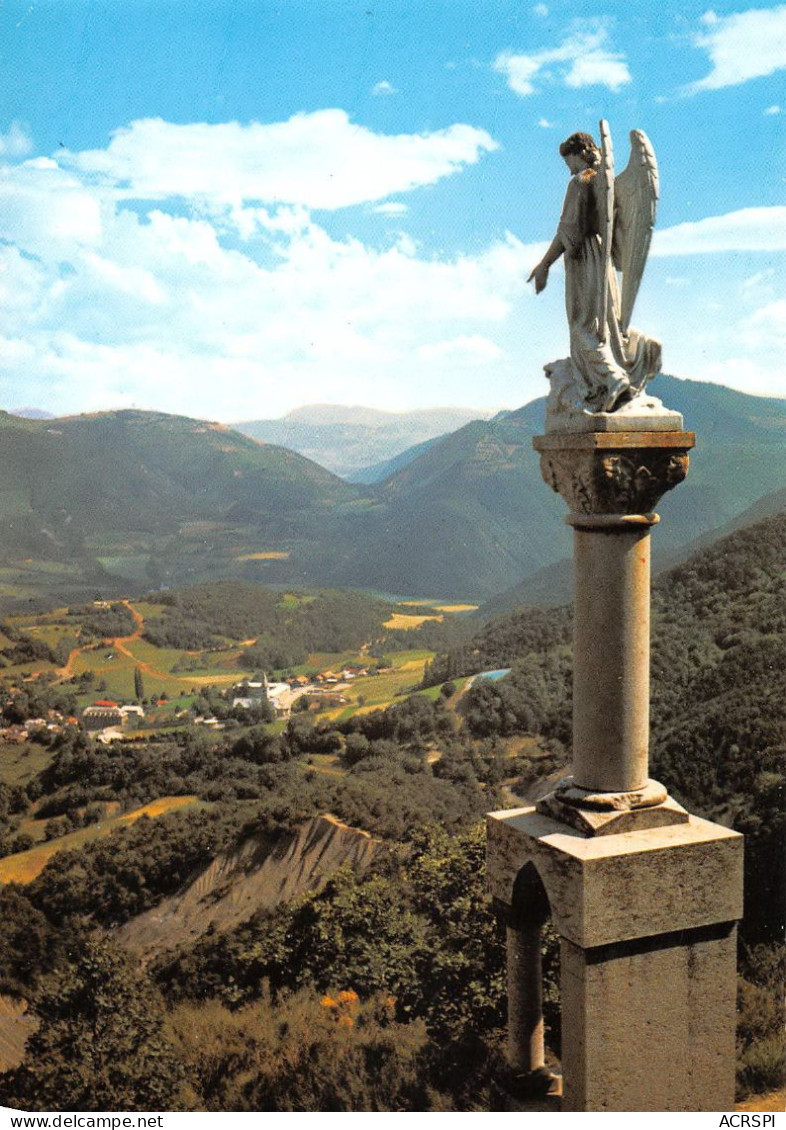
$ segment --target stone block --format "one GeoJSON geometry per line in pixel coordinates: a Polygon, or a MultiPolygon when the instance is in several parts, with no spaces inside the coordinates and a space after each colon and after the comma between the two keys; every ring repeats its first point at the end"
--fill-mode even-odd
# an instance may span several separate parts
{"type": "Polygon", "coordinates": [[[507,907],[513,905],[516,877],[529,861],[534,865],[547,894],[555,927],[562,937],[584,949],[734,921],[742,916],[743,836],[691,815],[686,823],[589,838],[530,807],[488,815],[487,873],[490,896],[507,907]]]}
{"type": "MultiPolygon", "coordinates": [[[[561,942],[563,1111],[712,1111],[732,1109],[734,1094],[736,975],[736,920],[742,916],[742,836],[689,814],[683,823],[613,834],[587,836],[529,807],[488,815],[488,880],[490,893],[498,903],[510,908],[509,922],[529,923],[532,932],[543,918],[546,898],[561,942]]],[[[521,991],[537,1004],[535,993],[527,987],[526,968],[513,962],[513,971],[523,978],[521,991]]]]}
{"type": "Polygon", "coordinates": [[[561,946],[563,1111],[720,1111],[733,1109],[735,1076],[736,926],[726,924],[585,951],[564,940],[561,946]]]}

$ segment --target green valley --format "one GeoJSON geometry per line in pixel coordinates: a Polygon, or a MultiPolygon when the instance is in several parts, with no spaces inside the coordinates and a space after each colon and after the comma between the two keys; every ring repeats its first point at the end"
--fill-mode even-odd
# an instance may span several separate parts
{"type": "MultiPolygon", "coordinates": [[[[97,602],[9,618],[4,628],[0,698],[5,736],[0,748],[0,935],[6,1015],[0,1018],[0,1047],[19,1048],[32,1029],[17,1002],[29,1001],[37,1030],[0,1080],[0,1101],[47,1110],[68,1081],[72,1056],[58,1009],[67,991],[70,1032],[100,1024],[113,1055],[123,1057],[127,1030],[99,1002],[123,1001],[124,1016],[148,1016],[138,1055],[124,1060],[125,1102],[157,1101],[164,1109],[354,1109],[359,1102],[386,1109],[497,1109],[493,1080],[503,1078],[504,944],[483,893],[483,813],[519,802],[566,770],[570,732],[571,617],[569,609],[522,608],[486,623],[470,610],[304,588],[273,592],[242,581],[219,581],[116,602],[97,602]],[[273,718],[274,687],[269,702],[235,700],[252,693],[259,647],[294,662],[267,673],[310,683],[282,716],[273,718]],[[88,728],[85,705],[110,694],[143,710],[107,745],[88,728]]],[[[783,746],[784,517],[769,518],[713,544],[662,577],[655,587],[653,734],[655,773],[694,810],[744,831],[748,839],[747,896],[740,966],[739,1077],[741,1094],[778,1086],[783,1070],[777,1035],[782,918],[783,746]]],[[[559,1057],[560,1023],[556,948],[548,934],[544,969],[549,1047],[559,1057]]],[[[72,1101],[94,1105],[108,1082],[91,1067],[72,1101]]]]}
{"type": "MultiPolygon", "coordinates": [[[[561,521],[562,503],[543,488],[532,436],[542,429],[542,399],[515,411],[473,422],[432,441],[382,480],[365,485],[348,483],[294,452],[248,438],[222,425],[157,413],[123,411],[54,420],[30,420],[0,414],[0,609],[20,609],[26,602],[134,596],[204,580],[233,579],[284,587],[352,588],[437,601],[483,602],[522,582],[540,600],[565,592],[557,574],[551,587],[549,569],[569,553],[569,536],[561,521]]],[[[726,526],[781,488],[786,474],[783,402],[661,375],[657,390],[666,403],[683,411],[687,426],[700,429],[685,488],[663,499],[664,523],[655,540],[655,563],[671,561],[701,536],[726,526]]]]}

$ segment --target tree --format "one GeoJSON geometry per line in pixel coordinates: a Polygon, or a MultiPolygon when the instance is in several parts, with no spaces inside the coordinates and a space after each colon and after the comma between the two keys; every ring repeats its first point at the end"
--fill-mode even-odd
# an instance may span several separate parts
{"type": "Polygon", "coordinates": [[[134,686],[135,698],[137,702],[142,702],[145,695],[144,682],[141,667],[136,666],[134,672],[134,686]]]}
{"type": "Polygon", "coordinates": [[[41,1025],[28,1041],[24,1064],[0,1078],[0,1102],[30,1110],[123,1111],[175,1109],[184,1071],[163,1033],[164,1014],[161,1002],[128,961],[103,942],[85,941],[74,963],[46,979],[33,1004],[41,1025]]]}

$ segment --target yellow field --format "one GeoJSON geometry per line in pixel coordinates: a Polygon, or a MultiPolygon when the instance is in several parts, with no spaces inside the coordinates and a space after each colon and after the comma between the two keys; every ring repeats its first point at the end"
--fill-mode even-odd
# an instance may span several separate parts
{"type": "Polygon", "coordinates": [[[420,615],[395,612],[390,619],[384,623],[384,627],[393,630],[409,630],[417,628],[427,621],[442,621],[443,617],[440,615],[420,615]]]}
{"type": "Polygon", "coordinates": [[[250,668],[246,669],[237,668],[234,672],[214,672],[207,674],[188,673],[180,678],[181,688],[187,687],[220,686],[231,686],[241,681],[252,673],[250,668]]]}
{"type": "Polygon", "coordinates": [[[359,713],[366,713],[389,706],[399,695],[410,690],[422,679],[425,666],[433,657],[433,652],[425,650],[413,650],[397,653],[393,658],[393,670],[378,675],[364,676],[355,679],[341,692],[349,701],[348,705],[325,711],[324,717],[333,720],[343,720],[359,713]]]}
{"type": "Polygon", "coordinates": [[[290,551],[267,551],[265,552],[259,552],[243,554],[238,556],[237,560],[241,562],[263,560],[288,560],[290,556],[290,551]]]}
{"type": "Polygon", "coordinates": [[[145,815],[153,818],[195,803],[197,799],[196,795],[162,797],[121,816],[111,818],[102,822],[40,845],[27,851],[0,859],[0,883],[29,883],[38,876],[50,859],[59,852],[80,847],[86,843],[109,834],[117,829],[128,825],[145,815]]]}
{"type": "MultiPolygon", "coordinates": [[[[22,821],[19,826],[19,832],[31,835],[37,844],[45,842],[45,829],[48,822],[48,818],[37,818],[33,816],[22,821]]],[[[110,802],[103,802],[104,812],[101,822],[102,823],[115,817],[121,808],[120,802],[114,801],[110,802]]]]}
{"type": "Polygon", "coordinates": [[[435,605],[436,610],[443,613],[457,613],[468,612],[477,610],[478,605],[474,604],[464,604],[458,603],[456,604],[447,604],[435,605]]]}

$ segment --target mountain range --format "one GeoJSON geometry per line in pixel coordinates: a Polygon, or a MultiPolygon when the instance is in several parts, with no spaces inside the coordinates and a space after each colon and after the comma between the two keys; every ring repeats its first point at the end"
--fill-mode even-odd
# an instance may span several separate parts
{"type": "MultiPolygon", "coordinates": [[[[543,399],[486,420],[474,420],[426,445],[409,458],[399,450],[399,467],[378,483],[351,484],[303,456],[274,444],[259,442],[224,425],[150,412],[122,411],[33,421],[0,412],[0,600],[63,597],[96,591],[109,595],[217,577],[238,577],[273,584],[362,588],[391,595],[485,601],[548,569],[571,554],[564,504],[542,481],[531,438],[543,430],[543,399]]],[[[661,501],[663,522],[655,534],[655,557],[665,562],[707,533],[720,530],[786,483],[786,401],[748,396],[722,387],[663,376],[656,390],[668,406],[681,410],[698,437],[687,482],[661,501]]],[[[549,573],[538,581],[541,600],[549,597],[549,573]]],[[[372,434],[364,461],[376,442],[372,434]]]]}
{"type": "Polygon", "coordinates": [[[470,421],[490,417],[492,413],[477,409],[441,408],[396,412],[388,412],[363,407],[317,404],[301,406],[279,419],[240,422],[233,425],[238,431],[255,439],[282,446],[301,454],[349,481],[369,483],[385,477],[396,469],[396,458],[406,449],[428,443],[437,437],[454,431],[470,421]]]}

